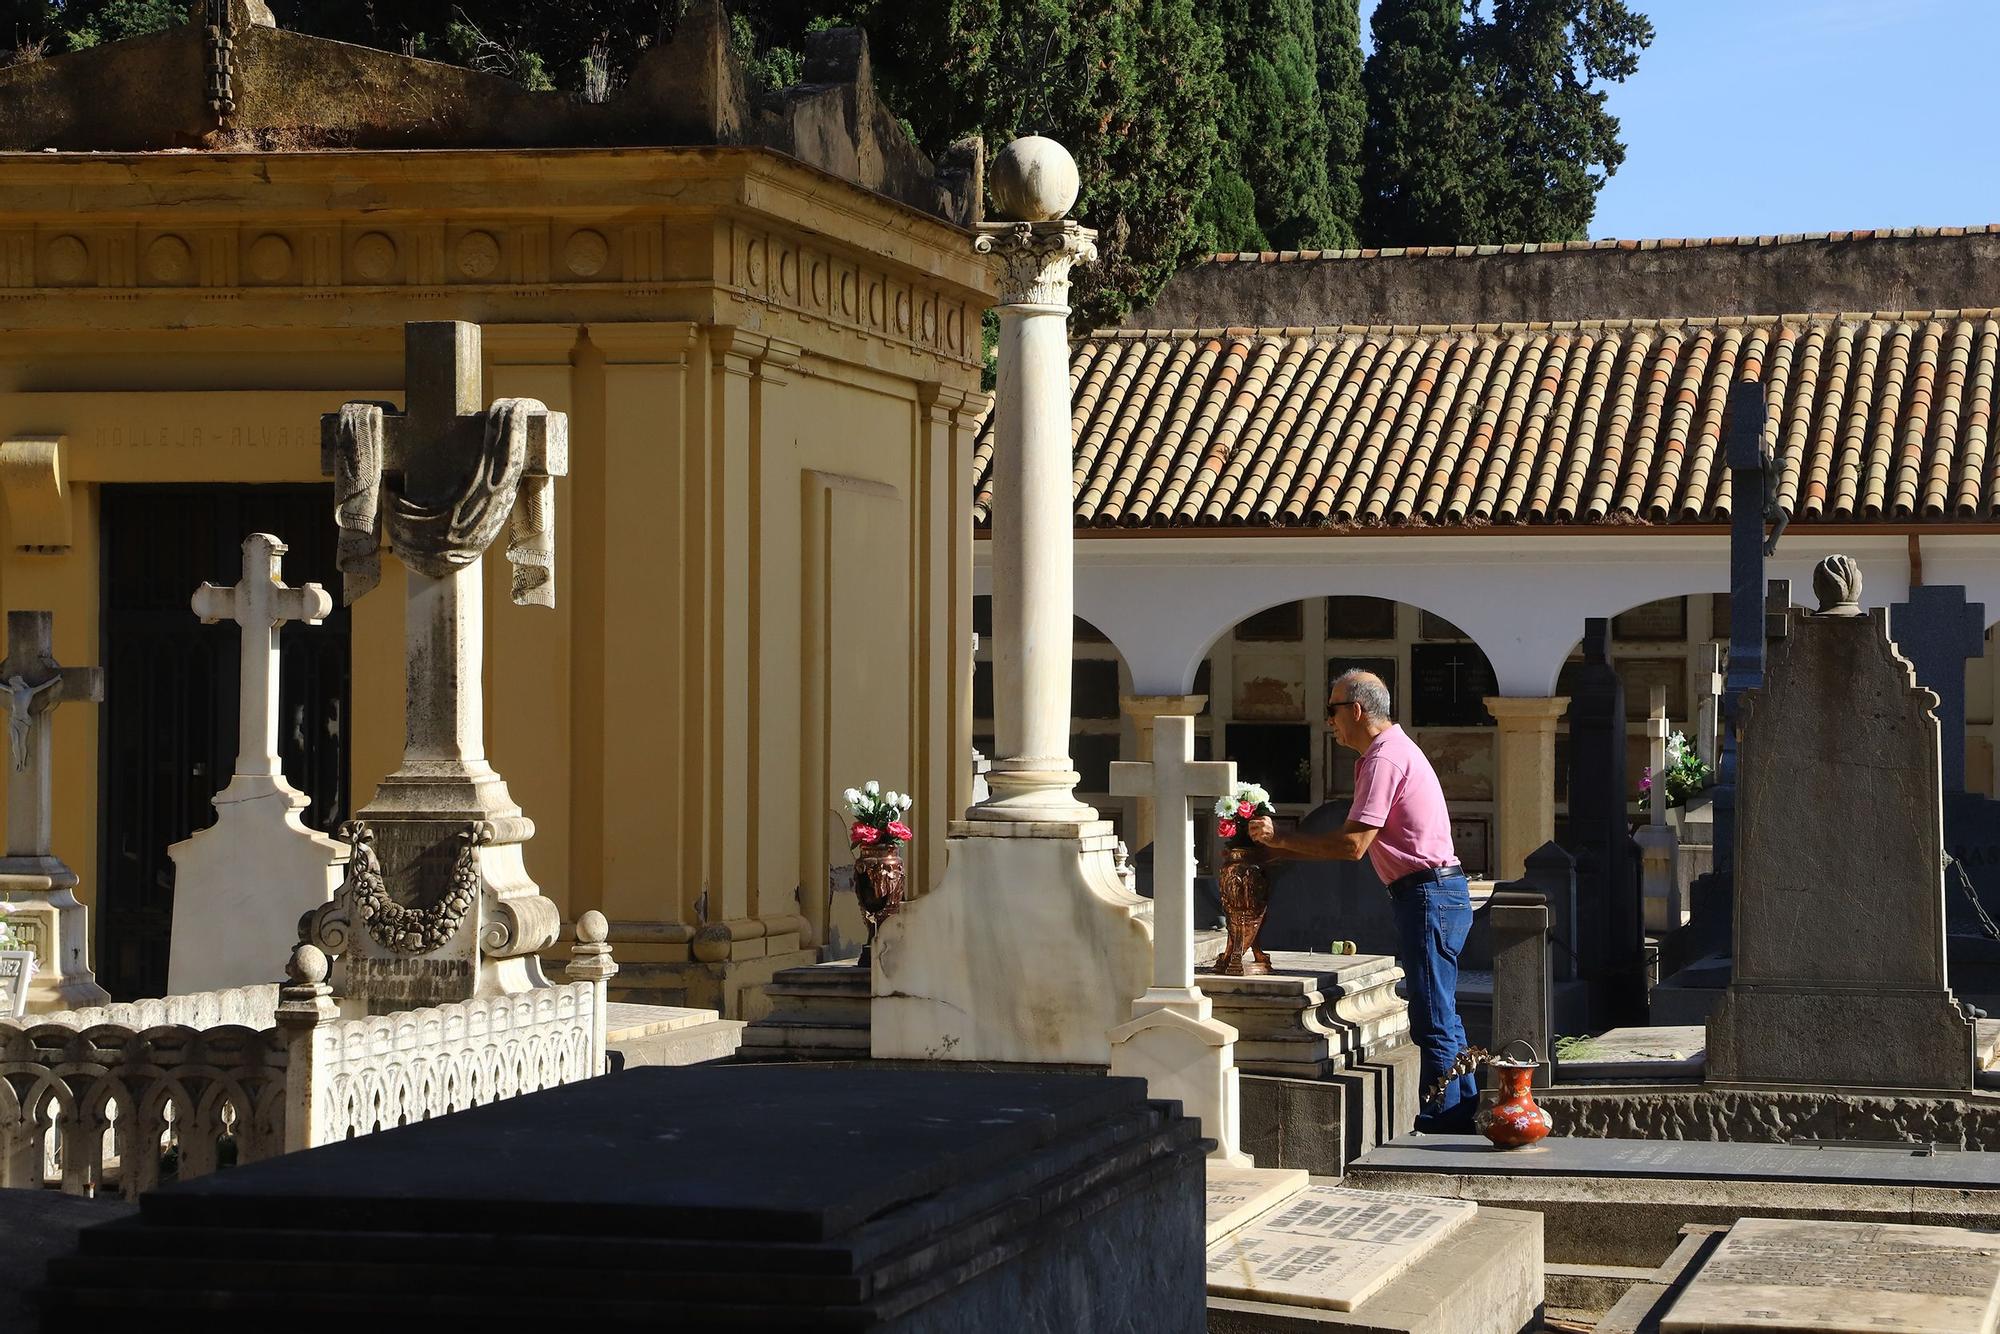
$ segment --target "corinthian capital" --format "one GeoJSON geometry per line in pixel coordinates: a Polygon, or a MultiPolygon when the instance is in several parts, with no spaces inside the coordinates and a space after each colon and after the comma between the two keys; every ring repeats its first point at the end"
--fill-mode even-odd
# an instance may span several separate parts
{"type": "Polygon", "coordinates": [[[1013,222],[980,224],[973,248],[979,253],[999,255],[1006,265],[998,304],[1068,307],[1071,266],[1097,260],[1096,233],[1071,220],[1043,222],[1013,222]]]}

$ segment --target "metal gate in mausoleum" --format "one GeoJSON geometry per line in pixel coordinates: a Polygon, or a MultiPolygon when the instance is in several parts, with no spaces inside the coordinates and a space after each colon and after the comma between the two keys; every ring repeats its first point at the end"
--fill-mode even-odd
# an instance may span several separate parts
{"type": "MultiPolygon", "coordinates": [[[[106,670],[100,732],[99,858],[95,899],[95,968],[100,981],[119,1000],[163,995],[167,984],[174,882],[169,846],[214,821],[210,798],[231,778],[236,752],[240,628],[233,620],[205,627],[190,609],[191,596],[202,581],[231,586],[241,578],[241,543],[251,532],[272,532],[288,545],[282,572],[287,585],[318,582],[332,594],[337,610],[320,626],[289,624],[281,628],[280,753],[286,778],[312,799],[303,821],[312,828],[333,833],[347,813],[350,617],[340,600],[330,486],[106,485],[101,489],[102,663],[106,670]]],[[[273,981],[282,970],[283,956],[273,958],[273,981]]]]}

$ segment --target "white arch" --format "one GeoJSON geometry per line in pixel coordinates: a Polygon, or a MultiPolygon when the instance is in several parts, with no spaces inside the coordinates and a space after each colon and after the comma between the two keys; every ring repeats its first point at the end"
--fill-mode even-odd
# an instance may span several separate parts
{"type": "MultiPolygon", "coordinates": [[[[1136,694],[1186,694],[1212,643],[1249,613],[1283,602],[1333,594],[1371,595],[1422,607],[1450,620],[1475,641],[1491,661],[1502,695],[1541,697],[1552,694],[1560,667],[1580,637],[1585,617],[1611,615],[1660,598],[1729,590],[1728,541],[1723,534],[1677,535],[1649,530],[1581,533],[1545,530],[1454,536],[1408,533],[1320,536],[1292,532],[1219,536],[1206,533],[1085,538],[1076,543],[1076,611],[1111,639],[1128,666],[1136,694]]],[[[1787,533],[1767,575],[1792,580],[1794,601],[1811,605],[1810,569],[1835,550],[1853,556],[1863,565],[1865,604],[1882,606],[1905,598],[1909,585],[1907,538],[1901,534],[1826,534],[1807,529],[1787,533]]],[[[1926,583],[1964,583],[1969,598],[2000,607],[2000,537],[1949,533],[1922,538],[1926,583]]],[[[975,577],[980,592],[991,589],[981,542],[975,577]]]]}

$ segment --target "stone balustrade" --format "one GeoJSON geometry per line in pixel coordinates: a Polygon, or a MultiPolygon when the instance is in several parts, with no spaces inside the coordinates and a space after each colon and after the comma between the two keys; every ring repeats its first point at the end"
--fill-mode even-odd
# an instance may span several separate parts
{"type": "Polygon", "coordinates": [[[114,1190],[131,1199],[156,1185],[589,1078],[605,1070],[604,1015],[608,977],[616,970],[600,933],[581,930],[569,969],[570,981],[529,991],[371,1016],[343,1017],[327,983],[327,960],[310,944],[294,951],[288,984],[208,992],[36,1016],[23,1023],[0,1023],[0,1187],[56,1187],[75,1195],[114,1190]]]}

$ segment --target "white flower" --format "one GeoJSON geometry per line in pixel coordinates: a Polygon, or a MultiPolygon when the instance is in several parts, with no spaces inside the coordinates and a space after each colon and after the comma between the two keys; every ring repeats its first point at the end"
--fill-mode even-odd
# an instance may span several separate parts
{"type": "Polygon", "coordinates": [[[874,780],[868,780],[864,785],[864,790],[867,795],[874,796],[880,794],[880,787],[878,782],[874,780]]]}
{"type": "Polygon", "coordinates": [[[909,810],[913,804],[913,798],[907,794],[903,794],[900,800],[900,808],[905,811],[909,810]]]}
{"type": "Polygon", "coordinates": [[[860,803],[862,795],[858,789],[848,788],[843,791],[843,798],[851,807],[856,806],[860,803]]]}
{"type": "Polygon", "coordinates": [[[1233,797],[1225,796],[1217,800],[1214,811],[1217,816],[1229,816],[1235,809],[1236,803],[1233,797]]]}
{"type": "Polygon", "coordinates": [[[900,799],[899,794],[893,790],[890,790],[883,795],[884,804],[891,808],[897,808],[900,799]]]}
{"type": "Polygon", "coordinates": [[[1269,799],[1269,792],[1260,785],[1254,784],[1244,785],[1242,792],[1243,798],[1258,804],[1268,803],[1269,799]]]}

